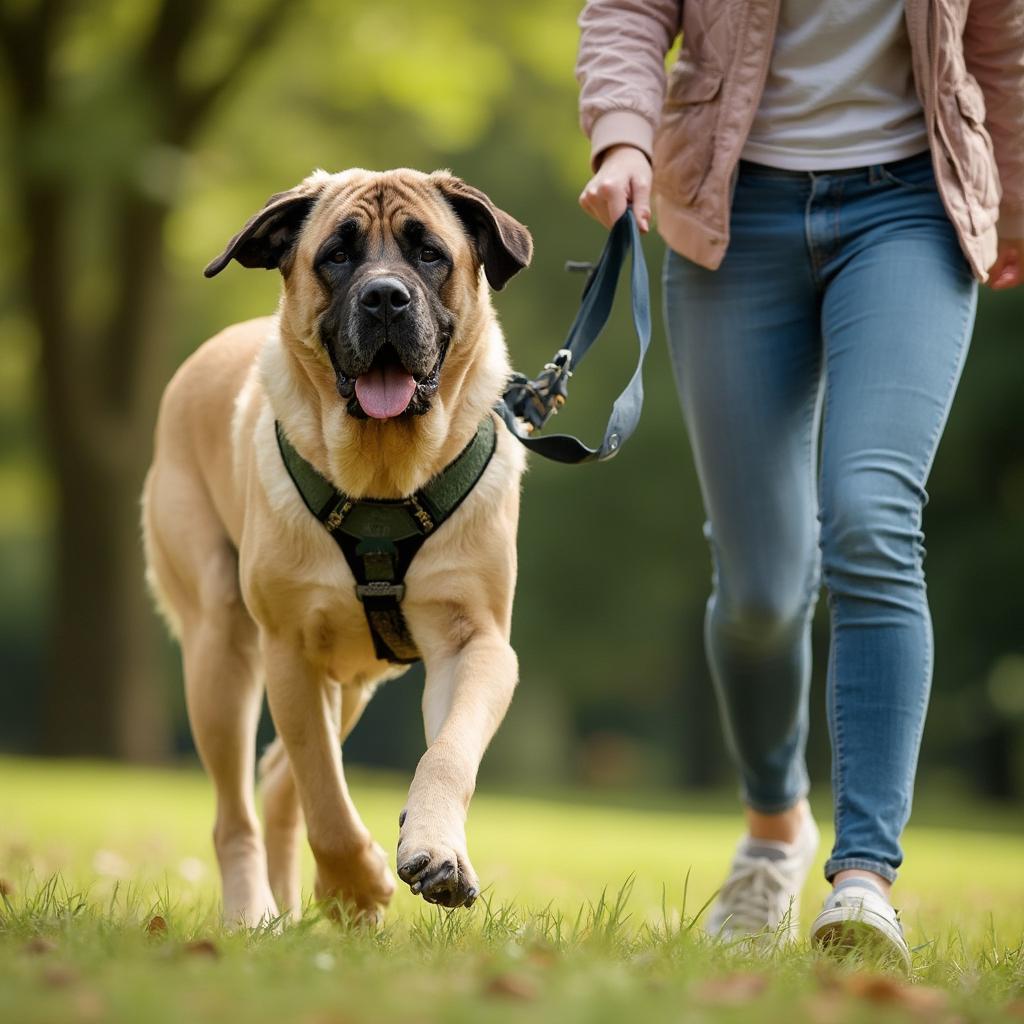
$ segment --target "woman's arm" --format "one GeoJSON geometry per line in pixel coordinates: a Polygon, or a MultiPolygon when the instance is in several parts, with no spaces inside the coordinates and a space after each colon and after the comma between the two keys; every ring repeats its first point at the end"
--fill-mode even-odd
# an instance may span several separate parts
{"type": "Polygon", "coordinates": [[[964,49],[967,66],[982,88],[986,103],[986,125],[992,137],[1003,192],[998,229],[1000,237],[999,256],[990,271],[990,284],[997,289],[1019,285],[1024,277],[1024,4],[1002,0],[971,0],[964,34],[964,49]]]}
{"type": "Polygon", "coordinates": [[[581,34],[575,74],[580,84],[580,121],[584,132],[591,140],[592,167],[596,169],[601,152],[613,145],[624,144],[638,148],[650,158],[655,128],[659,120],[665,86],[665,56],[679,31],[681,16],[681,0],[589,0],[578,18],[581,34]]]}
{"type": "Polygon", "coordinates": [[[631,201],[641,229],[648,230],[650,217],[651,158],[654,134],[660,115],[665,86],[665,57],[680,29],[682,0],[589,0],[579,18],[581,32],[576,74],[580,87],[580,118],[582,129],[591,141],[591,167],[596,172],[580,196],[581,207],[609,228],[631,201]]]}

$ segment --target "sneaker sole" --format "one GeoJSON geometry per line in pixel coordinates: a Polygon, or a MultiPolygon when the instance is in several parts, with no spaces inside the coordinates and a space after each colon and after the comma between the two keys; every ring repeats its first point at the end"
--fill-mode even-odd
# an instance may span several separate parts
{"type": "Polygon", "coordinates": [[[909,948],[903,935],[888,919],[868,909],[858,909],[853,916],[847,908],[836,908],[821,913],[815,921],[811,933],[812,943],[820,947],[844,950],[863,949],[874,946],[889,953],[897,955],[901,966],[908,975],[911,971],[912,963],[909,948]]]}

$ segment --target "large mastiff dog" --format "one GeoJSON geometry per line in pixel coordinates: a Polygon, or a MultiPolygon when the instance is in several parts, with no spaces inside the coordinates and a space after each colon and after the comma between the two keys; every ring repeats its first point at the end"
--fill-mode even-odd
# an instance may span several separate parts
{"type": "Polygon", "coordinates": [[[383,851],[371,838],[347,791],[339,749],[378,685],[404,669],[377,656],[352,571],[326,527],[311,514],[283,462],[276,429],[319,475],[351,499],[407,499],[445,470],[486,426],[493,453],[478,480],[446,522],[427,538],[405,574],[401,612],[427,669],[423,708],[427,744],[400,817],[397,871],[413,892],[444,906],[470,905],[480,886],[466,850],[465,821],[481,757],[510,703],[518,667],[509,640],[522,450],[509,433],[486,422],[509,374],[506,348],[488,295],[530,262],[532,243],[528,231],[480,192],[447,173],[350,171],[334,175],[317,172],[290,191],[272,197],[206,269],[212,277],[233,259],[246,267],[279,268],[284,284],[277,316],[229,326],[190,357],[167,386],[158,417],[155,458],[143,492],[143,526],[150,584],[182,648],[189,717],[198,751],[216,789],[215,845],[222,878],[225,920],[253,924],[299,910],[299,851],[303,816],[316,864],[316,894],[371,918],[389,901],[395,885],[383,851]],[[264,834],[254,804],[255,734],[264,685],[278,736],[262,760],[264,834]]]}

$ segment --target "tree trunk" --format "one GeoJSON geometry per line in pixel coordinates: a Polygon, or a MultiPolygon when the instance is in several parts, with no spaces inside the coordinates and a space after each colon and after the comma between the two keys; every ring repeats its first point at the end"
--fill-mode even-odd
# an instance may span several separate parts
{"type": "Polygon", "coordinates": [[[216,77],[194,86],[184,73],[182,58],[206,22],[210,6],[205,0],[159,0],[133,60],[122,54],[116,63],[129,71],[123,85],[149,103],[149,135],[131,140],[134,149],[96,193],[110,196],[112,206],[110,276],[119,294],[103,324],[78,324],[71,304],[72,282],[79,268],[72,233],[75,204],[90,200],[89,186],[74,175],[72,155],[53,148],[65,116],[77,110],[61,75],[54,74],[53,57],[67,27],[65,0],[39,0],[34,4],[0,5],[0,45],[10,76],[14,122],[12,153],[13,205],[22,222],[27,250],[23,288],[40,339],[39,387],[54,478],[56,510],[50,669],[41,704],[41,745],[47,753],[108,756],[153,761],[169,751],[167,704],[161,683],[158,626],[145,591],[139,527],[139,496],[150,453],[152,415],[165,374],[166,326],[165,225],[169,200],[144,189],[146,155],[157,147],[186,148],[219,98],[266,46],[295,5],[295,0],[265,0],[216,77]]]}
{"type": "MultiPolygon", "coordinates": [[[[131,193],[120,197],[120,234],[111,271],[115,276],[120,294],[97,346],[74,345],[66,332],[56,340],[44,334],[41,380],[56,490],[55,557],[53,567],[52,644],[41,716],[42,747],[46,753],[111,757],[136,761],[159,761],[170,752],[170,727],[160,661],[159,627],[145,585],[139,521],[139,498],[151,451],[153,413],[164,368],[167,284],[162,255],[166,206],[131,193]],[[84,347],[95,352],[92,375],[74,361],[73,354],[84,347]]],[[[34,269],[41,300],[45,300],[50,270],[45,264],[34,269]]]]}
{"type": "Polygon", "coordinates": [[[159,659],[158,627],[144,583],[137,510],[145,459],[112,460],[79,439],[68,439],[59,460],[63,465],[57,476],[58,499],[50,664],[42,712],[44,750],[51,754],[115,757],[138,761],[158,761],[169,753],[169,732],[159,659]]]}

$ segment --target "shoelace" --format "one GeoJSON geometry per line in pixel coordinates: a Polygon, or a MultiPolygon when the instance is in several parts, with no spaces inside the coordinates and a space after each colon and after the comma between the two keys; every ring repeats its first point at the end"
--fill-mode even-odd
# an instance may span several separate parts
{"type": "Polygon", "coordinates": [[[757,928],[768,925],[773,927],[784,918],[790,907],[790,880],[780,871],[772,860],[762,857],[743,857],[736,860],[729,878],[722,889],[719,898],[722,912],[735,924],[751,926],[757,928]]]}

